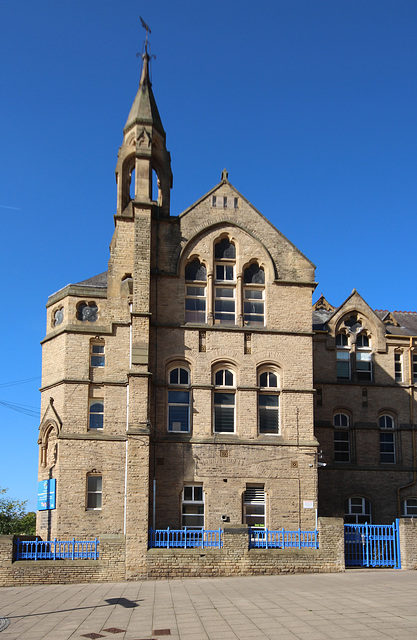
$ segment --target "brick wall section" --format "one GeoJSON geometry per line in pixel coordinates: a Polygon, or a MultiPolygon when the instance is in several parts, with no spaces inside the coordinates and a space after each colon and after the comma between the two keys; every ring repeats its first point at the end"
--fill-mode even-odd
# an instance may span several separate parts
{"type": "Polygon", "coordinates": [[[310,572],[344,572],[344,541],[343,520],[339,518],[319,518],[319,549],[271,549],[248,549],[248,529],[244,526],[224,526],[223,549],[192,549],[188,550],[152,549],[148,551],[148,578],[154,579],[165,578],[239,576],[250,575],[310,572]]]}
{"type": "Polygon", "coordinates": [[[119,536],[101,535],[100,539],[99,552],[100,560],[80,560],[76,561],[66,560],[53,561],[49,560],[37,561],[23,561],[13,562],[13,536],[0,536],[0,586],[20,586],[42,584],[61,584],[120,581],[125,579],[125,536],[119,536]]]}
{"type": "Polygon", "coordinates": [[[404,569],[410,569],[417,570],[417,521],[413,518],[405,518],[400,520],[400,524],[399,528],[400,538],[401,562],[401,567],[404,569]]]}

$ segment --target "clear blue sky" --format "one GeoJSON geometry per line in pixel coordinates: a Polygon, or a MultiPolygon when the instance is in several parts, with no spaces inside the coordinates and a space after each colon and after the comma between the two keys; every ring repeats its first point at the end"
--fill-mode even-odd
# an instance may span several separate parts
{"type": "Polygon", "coordinates": [[[231,182],[317,265],[315,300],[322,291],[332,304],[339,305],[355,286],[373,308],[417,310],[412,278],[415,270],[417,187],[417,2],[413,0],[322,0],[194,1],[72,0],[68,2],[22,0],[2,4],[0,11],[0,88],[0,209],[2,233],[2,352],[0,378],[0,402],[26,405],[34,415],[25,415],[0,404],[1,449],[0,486],[9,487],[11,496],[29,500],[29,507],[35,508],[41,359],[40,341],[45,333],[45,304],[49,295],[70,282],[76,282],[106,270],[116,202],[114,170],[123,127],[138,86],[140,64],[136,56],[144,40],[139,14],[151,25],[153,88],[167,135],[174,176],[171,213],[178,214],[217,183],[225,166],[231,182]]]}

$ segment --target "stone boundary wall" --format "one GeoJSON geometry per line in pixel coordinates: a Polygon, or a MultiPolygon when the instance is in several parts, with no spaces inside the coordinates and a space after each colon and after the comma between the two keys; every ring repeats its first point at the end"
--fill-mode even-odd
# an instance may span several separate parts
{"type": "Polygon", "coordinates": [[[401,552],[401,569],[408,569],[417,570],[417,519],[411,518],[402,518],[399,522],[400,548],[401,552]]]}
{"type": "Polygon", "coordinates": [[[319,549],[248,549],[248,526],[224,526],[223,549],[149,549],[148,554],[148,579],[194,577],[246,576],[255,575],[271,575],[283,573],[316,572],[341,572],[345,570],[344,557],[344,531],[342,518],[319,518],[318,526],[319,536],[319,549]]]}
{"type": "Polygon", "coordinates": [[[13,546],[14,535],[0,535],[0,586],[20,586],[42,584],[59,584],[120,581],[125,580],[125,536],[100,535],[99,554],[99,560],[41,560],[13,561],[13,546]]]}

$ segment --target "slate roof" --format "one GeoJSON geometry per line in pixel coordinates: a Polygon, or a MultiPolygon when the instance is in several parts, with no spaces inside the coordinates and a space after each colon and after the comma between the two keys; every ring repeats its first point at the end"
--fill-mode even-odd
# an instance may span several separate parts
{"type": "Polygon", "coordinates": [[[96,287],[107,288],[107,278],[108,274],[107,271],[97,275],[80,282],[76,283],[77,285],[86,286],[96,287]]]}
{"type": "MultiPolygon", "coordinates": [[[[384,322],[386,334],[392,335],[417,336],[417,312],[396,311],[390,312],[387,310],[375,310],[375,314],[383,321],[387,316],[391,316],[384,322]],[[394,320],[397,325],[392,322],[391,318],[394,320]]],[[[334,311],[328,311],[323,309],[315,310],[313,308],[313,330],[318,331],[326,331],[329,318],[333,315],[334,311]]]]}

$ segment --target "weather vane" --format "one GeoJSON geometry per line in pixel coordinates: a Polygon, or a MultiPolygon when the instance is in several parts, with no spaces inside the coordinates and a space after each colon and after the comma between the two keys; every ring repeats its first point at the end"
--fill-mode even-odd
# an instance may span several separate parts
{"type": "Polygon", "coordinates": [[[145,22],[141,16],[140,15],[140,20],[143,27],[146,31],[145,48],[145,52],[147,55],[148,39],[148,34],[152,33],[151,32],[149,25],[146,23],[145,22]]]}

